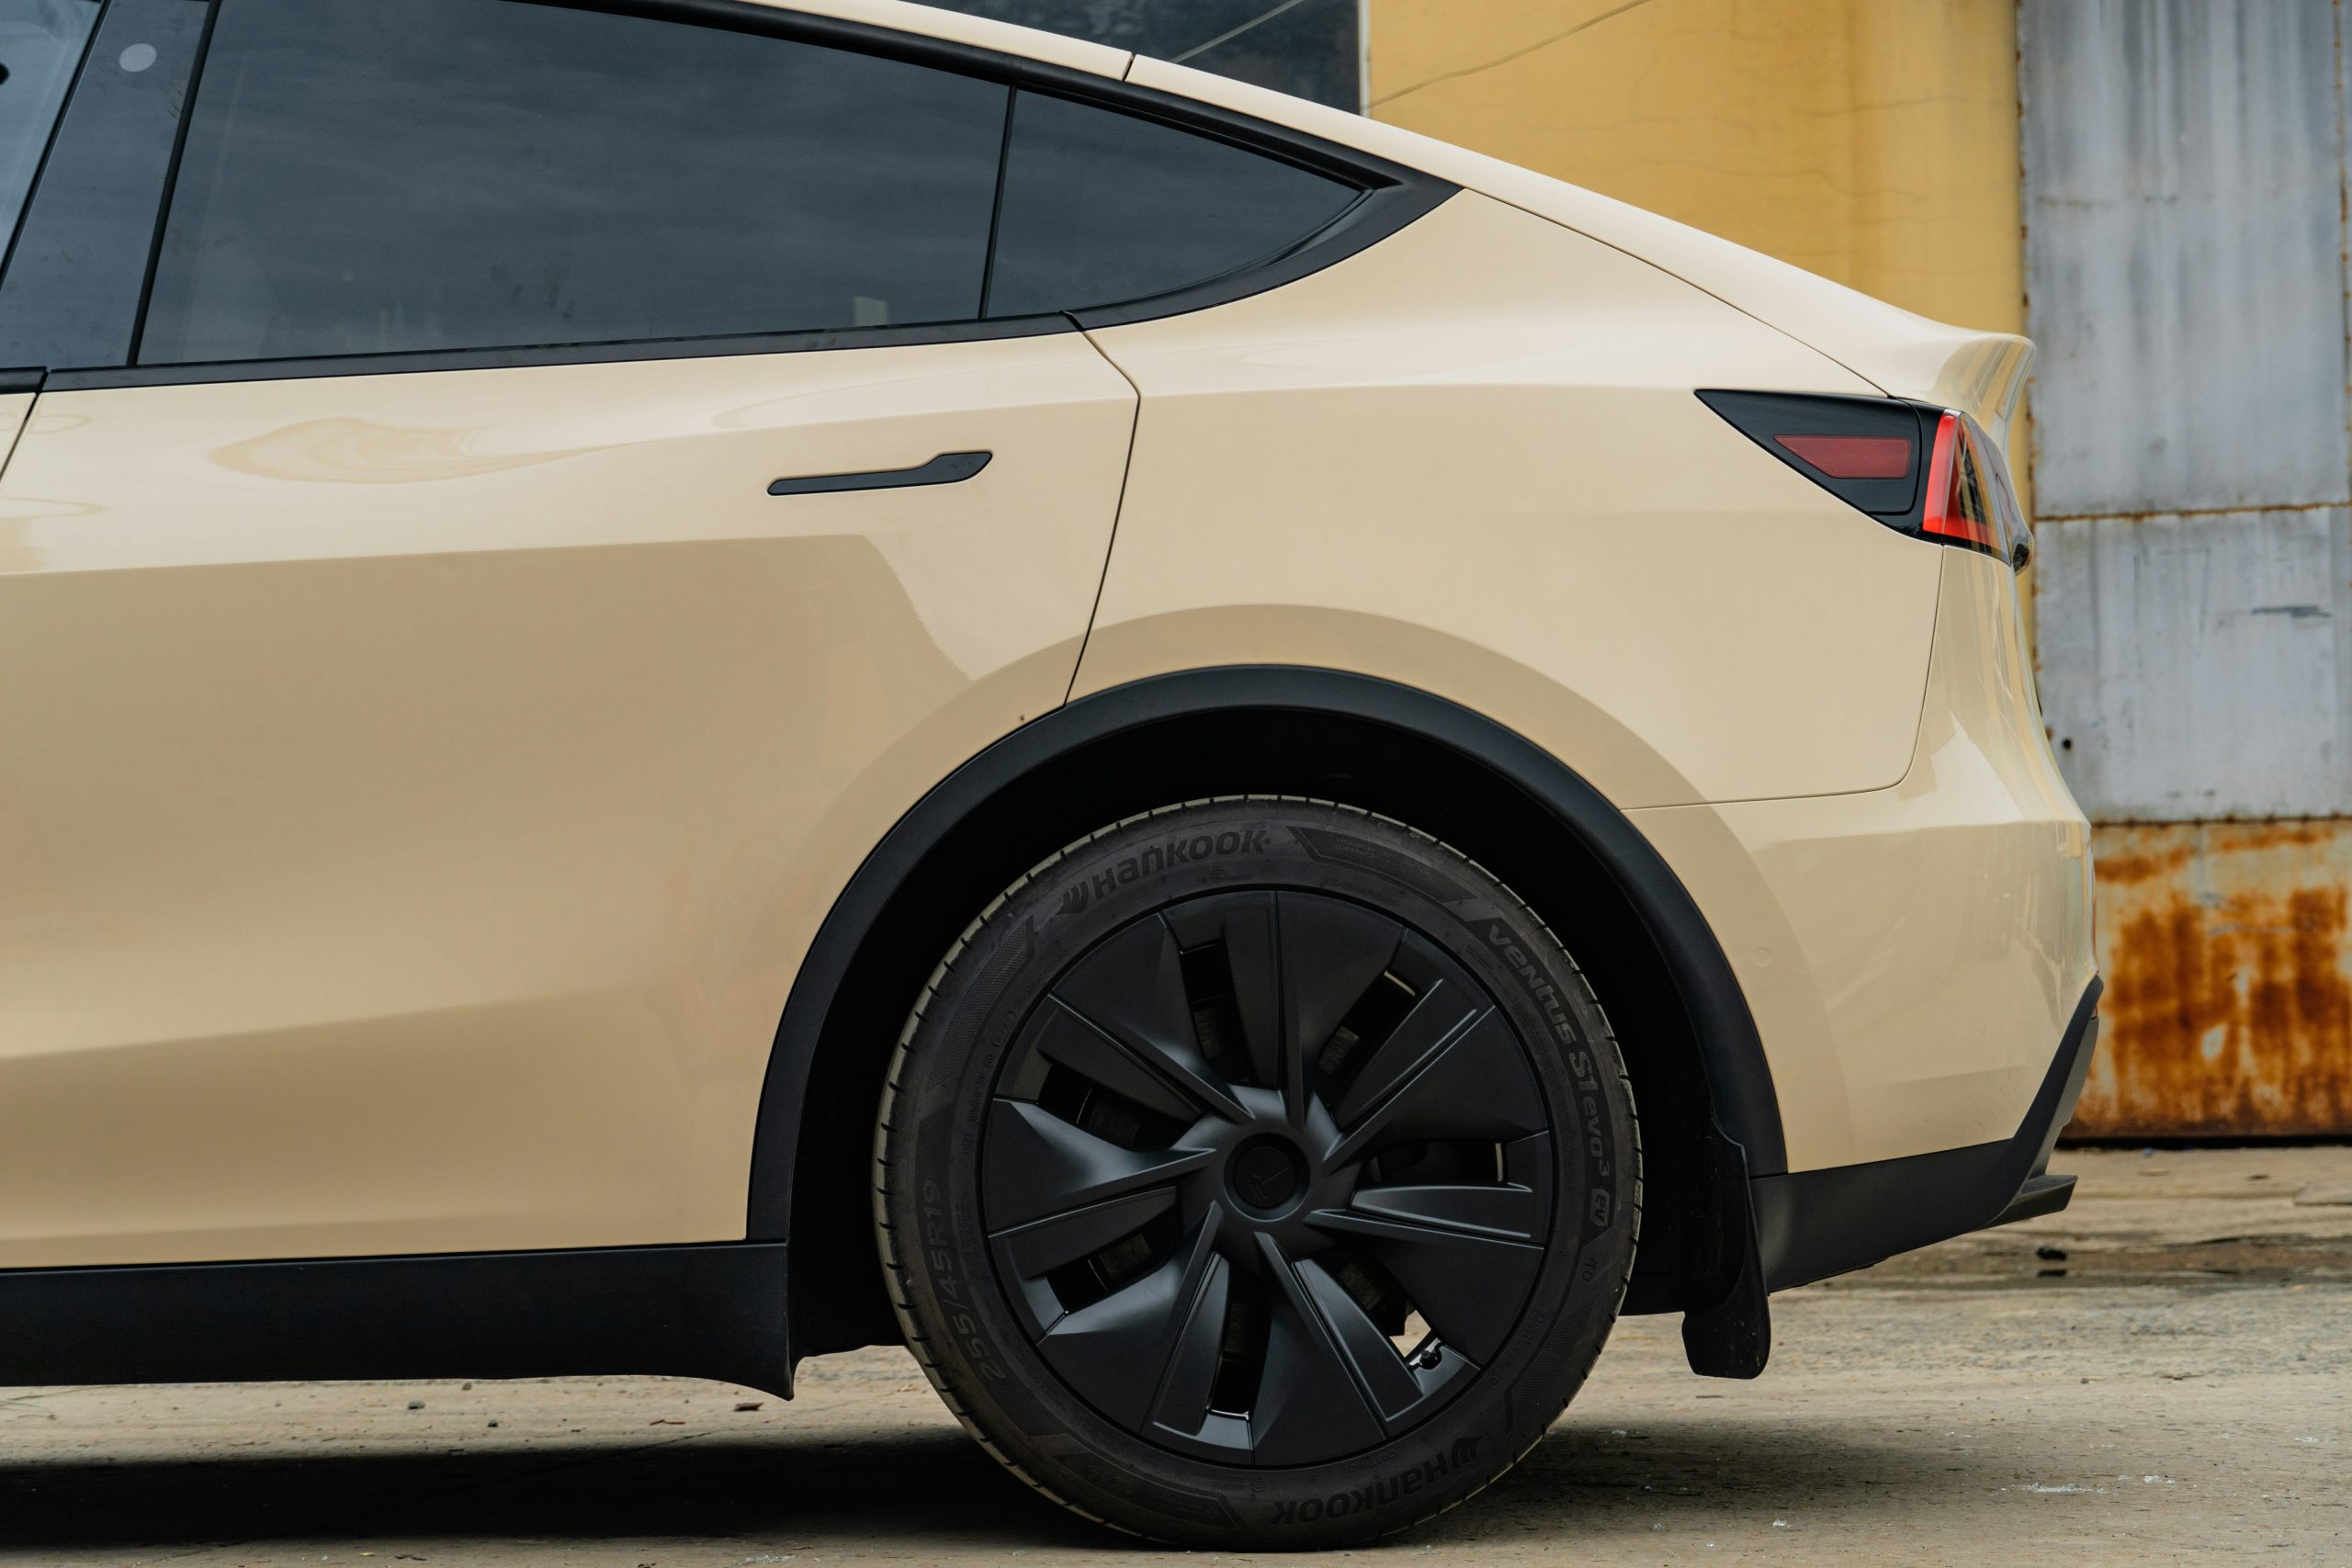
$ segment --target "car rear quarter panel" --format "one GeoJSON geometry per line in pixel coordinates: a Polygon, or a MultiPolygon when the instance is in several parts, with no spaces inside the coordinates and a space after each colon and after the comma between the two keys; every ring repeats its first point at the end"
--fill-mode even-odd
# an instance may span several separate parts
{"type": "Polygon", "coordinates": [[[1719,935],[1755,1014],[1775,1077],[1792,1171],[1877,1160],[2003,1140],[2016,1133],[2093,973],[2089,829],[2051,758],[2021,636],[2016,579],[2004,564],[1983,556],[1937,548],[1942,570],[1935,653],[1915,758],[1900,785],[1865,794],[1634,811],[1633,819],[1681,878],[1719,935]]]}
{"type": "Polygon", "coordinates": [[[1299,283],[1224,307],[1092,334],[1144,396],[1113,560],[1076,688],[1080,694],[1173,670],[1246,662],[1324,665],[1385,677],[1460,701],[1545,746],[1623,808],[1885,788],[1904,777],[1918,723],[1937,592],[1938,554],[1847,508],[1731,430],[1691,394],[1706,385],[1869,394],[1873,389],[1809,349],[1632,257],[1505,204],[1466,191],[1383,243],[1299,283]]]}

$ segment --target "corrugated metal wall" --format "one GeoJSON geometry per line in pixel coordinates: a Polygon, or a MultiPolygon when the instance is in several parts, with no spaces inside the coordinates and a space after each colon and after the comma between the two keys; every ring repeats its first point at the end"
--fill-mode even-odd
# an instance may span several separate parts
{"type": "Polygon", "coordinates": [[[2033,478],[2041,520],[2037,645],[2045,708],[2069,783],[2096,822],[2109,1031],[2075,1130],[2079,1134],[2343,1134],[2352,1127],[2352,399],[2347,399],[2345,21],[2337,0],[2022,0],[2018,12],[2029,330],[2041,344],[2033,478]]]}

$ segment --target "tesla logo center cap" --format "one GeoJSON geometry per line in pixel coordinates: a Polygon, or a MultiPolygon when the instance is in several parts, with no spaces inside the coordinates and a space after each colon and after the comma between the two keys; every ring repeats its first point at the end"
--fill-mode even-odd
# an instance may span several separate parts
{"type": "Polygon", "coordinates": [[[1278,1211],[1295,1198],[1305,1183],[1305,1170],[1298,1156],[1280,1142],[1258,1142],[1239,1151],[1231,1164],[1229,1180],[1237,1199],[1249,1207],[1261,1211],[1278,1211]]]}

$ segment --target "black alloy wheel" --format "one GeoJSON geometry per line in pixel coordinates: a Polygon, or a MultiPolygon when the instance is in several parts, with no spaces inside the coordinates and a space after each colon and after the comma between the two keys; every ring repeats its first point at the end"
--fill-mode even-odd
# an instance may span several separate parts
{"type": "Polygon", "coordinates": [[[1476,1491],[1540,1436],[1599,1353],[1629,1268],[1639,1188],[1632,1107],[1604,1020],[1551,934],[1490,877],[1436,841],[1367,814],[1312,802],[1251,799],[1198,803],[1125,823],[1064,852],[1011,889],[951,952],[900,1047],[877,1138],[877,1216],[890,1286],[913,1347],[966,1423],[1031,1483],[1086,1514],[1165,1539],[1232,1546],[1326,1544],[1397,1528],[1476,1491]]]}
{"type": "Polygon", "coordinates": [[[1288,890],[1207,895],[1135,920],[1067,970],[1033,1016],[1001,1074],[982,1146],[981,1208],[1000,1271],[1042,1357],[1084,1400],[1128,1430],[1177,1451],[1267,1466],[1319,1462],[1365,1450],[1418,1425],[1493,1356],[1523,1308],[1548,1228],[1553,1135],[1524,1047],[1478,983],[1424,938],[1385,914],[1329,895],[1288,890]]]}

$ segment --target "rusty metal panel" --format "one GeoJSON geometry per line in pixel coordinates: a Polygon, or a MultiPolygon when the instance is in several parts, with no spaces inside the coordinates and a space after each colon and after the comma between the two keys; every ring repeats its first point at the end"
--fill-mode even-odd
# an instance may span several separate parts
{"type": "Polygon", "coordinates": [[[2337,509],[2076,521],[2044,525],[2039,532],[2036,652],[2044,707],[2062,769],[2077,798],[2096,821],[2146,821],[2352,816],[2352,512],[2337,509]]]}
{"type": "Polygon", "coordinates": [[[2035,476],[2038,511],[2050,518],[2346,502],[2352,470],[2346,435],[2343,185],[2335,0],[2022,0],[2018,12],[2030,332],[2040,343],[2035,476]]]}
{"type": "Polygon", "coordinates": [[[2095,831],[2099,958],[2108,981],[2100,1043],[2072,1136],[2323,1135],[2352,1134],[2352,931],[2347,931],[2347,889],[2352,889],[2352,821],[2101,827],[2095,831]]]}

